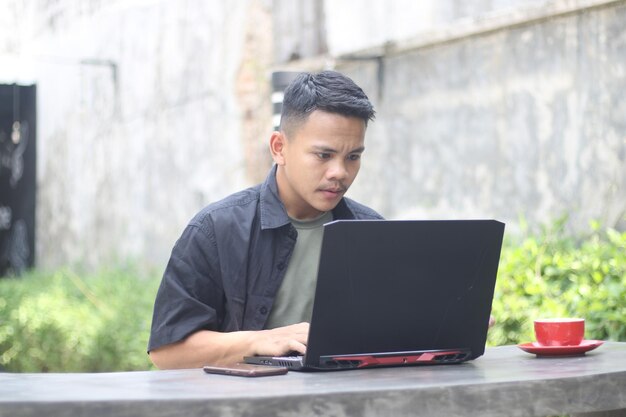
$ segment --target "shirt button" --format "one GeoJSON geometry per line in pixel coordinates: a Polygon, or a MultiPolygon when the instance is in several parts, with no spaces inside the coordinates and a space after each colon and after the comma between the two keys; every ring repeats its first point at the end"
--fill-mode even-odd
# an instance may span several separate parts
{"type": "Polygon", "coordinates": [[[278,270],[281,271],[285,268],[285,264],[281,262],[281,263],[278,264],[277,267],[278,270]]]}
{"type": "Polygon", "coordinates": [[[262,315],[268,314],[267,313],[268,311],[266,307],[265,306],[261,306],[259,310],[262,315]]]}

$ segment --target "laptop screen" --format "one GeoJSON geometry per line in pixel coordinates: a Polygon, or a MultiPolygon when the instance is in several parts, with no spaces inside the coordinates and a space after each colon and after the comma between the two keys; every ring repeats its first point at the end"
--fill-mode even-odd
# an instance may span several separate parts
{"type": "Polygon", "coordinates": [[[504,229],[505,224],[492,220],[412,221],[342,220],[325,224],[314,307],[307,348],[306,365],[318,366],[320,356],[354,355],[367,353],[406,352],[425,350],[469,349],[470,359],[483,355],[504,229]]]}

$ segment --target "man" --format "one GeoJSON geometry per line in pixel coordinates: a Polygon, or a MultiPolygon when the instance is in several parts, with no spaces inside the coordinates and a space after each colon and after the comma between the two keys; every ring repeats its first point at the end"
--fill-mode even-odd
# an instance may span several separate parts
{"type": "Polygon", "coordinates": [[[359,171],[367,123],[374,118],[373,106],[361,88],[344,75],[330,70],[315,74],[302,73],[285,90],[280,130],[272,133],[269,146],[275,164],[264,183],[232,195],[205,208],[193,218],[174,247],[156,298],[151,334],[148,350],[152,361],[160,368],[185,368],[234,363],[249,355],[283,355],[293,351],[305,353],[324,223],[338,219],[381,219],[375,211],[344,197],[359,171]]]}

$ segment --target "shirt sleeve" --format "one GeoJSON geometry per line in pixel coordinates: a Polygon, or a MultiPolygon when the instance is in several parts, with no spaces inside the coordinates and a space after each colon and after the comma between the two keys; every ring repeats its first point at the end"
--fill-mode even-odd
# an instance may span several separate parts
{"type": "Polygon", "coordinates": [[[219,262],[215,240],[212,236],[211,229],[191,224],[186,228],[174,247],[159,288],[155,301],[148,352],[158,347],[180,341],[198,330],[217,330],[223,318],[224,301],[224,292],[220,280],[216,279],[219,269],[219,262]]]}

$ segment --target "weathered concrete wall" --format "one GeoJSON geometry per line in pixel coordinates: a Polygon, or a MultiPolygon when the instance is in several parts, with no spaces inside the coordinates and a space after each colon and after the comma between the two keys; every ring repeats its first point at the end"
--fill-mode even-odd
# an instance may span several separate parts
{"type": "Polygon", "coordinates": [[[297,0],[176,1],[40,2],[14,0],[0,14],[0,82],[35,82],[38,87],[38,173],[37,254],[40,267],[79,262],[97,266],[116,258],[136,258],[162,265],[186,222],[201,206],[263,178],[270,164],[266,143],[271,129],[270,77],[272,61],[279,67],[294,58],[323,56],[317,63],[292,61],[293,69],[333,64],[360,83],[375,102],[379,118],[369,128],[363,169],[350,194],[392,218],[448,218],[493,217],[506,221],[513,230],[520,214],[536,225],[570,211],[573,226],[583,229],[591,218],[615,225],[623,215],[626,204],[626,100],[626,20],[625,1],[613,1],[602,7],[586,7],[601,0],[558,0],[552,1],[490,0],[428,2],[369,0],[297,0]],[[372,55],[385,50],[380,44],[387,44],[381,72],[374,61],[346,61],[323,53],[372,55]],[[571,10],[556,17],[544,12],[556,7],[571,10]]]}
{"type": "Polygon", "coordinates": [[[260,84],[259,75],[265,76],[267,112],[267,127],[270,128],[269,71],[252,66],[256,62],[245,55],[248,27],[272,34],[267,2],[183,0],[175,1],[51,2],[42,6],[31,2],[11,2],[13,30],[6,30],[1,52],[13,60],[16,68],[22,66],[31,70],[39,92],[37,251],[40,267],[79,262],[92,266],[117,258],[143,259],[161,264],[166,261],[173,243],[190,217],[204,205],[250,183],[259,176],[255,161],[245,151],[251,136],[260,127],[248,126],[242,135],[242,110],[261,113],[263,106],[246,100],[246,89],[236,88],[246,78],[247,86],[260,84]],[[253,11],[261,15],[261,22],[249,14],[253,11]]]}
{"type": "Polygon", "coordinates": [[[273,0],[274,20],[275,62],[279,64],[301,58],[309,58],[328,52],[334,56],[351,53],[358,50],[368,48],[417,36],[425,32],[461,22],[512,11],[517,11],[547,3],[543,0],[447,0],[443,1],[407,0],[273,0]]]}
{"type": "Polygon", "coordinates": [[[331,54],[336,55],[350,53],[356,50],[367,48],[416,36],[428,30],[436,29],[450,24],[491,14],[521,9],[546,2],[539,0],[453,0],[429,1],[400,0],[325,0],[326,23],[328,30],[328,47],[331,54]]]}
{"type": "Polygon", "coordinates": [[[325,20],[324,0],[272,0],[274,51],[273,57],[275,63],[282,63],[324,54],[328,51],[325,20]]]}
{"type": "Polygon", "coordinates": [[[612,226],[624,220],[626,199],[626,1],[606,6],[449,40],[388,54],[384,59],[384,85],[376,82],[376,63],[347,63],[337,66],[354,77],[369,93],[382,92],[377,99],[378,118],[368,134],[365,166],[351,192],[352,196],[372,205],[390,218],[461,218],[484,217],[505,220],[513,230],[521,215],[532,225],[548,221],[569,212],[572,228],[585,229],[592,218],[612,226]]]}

